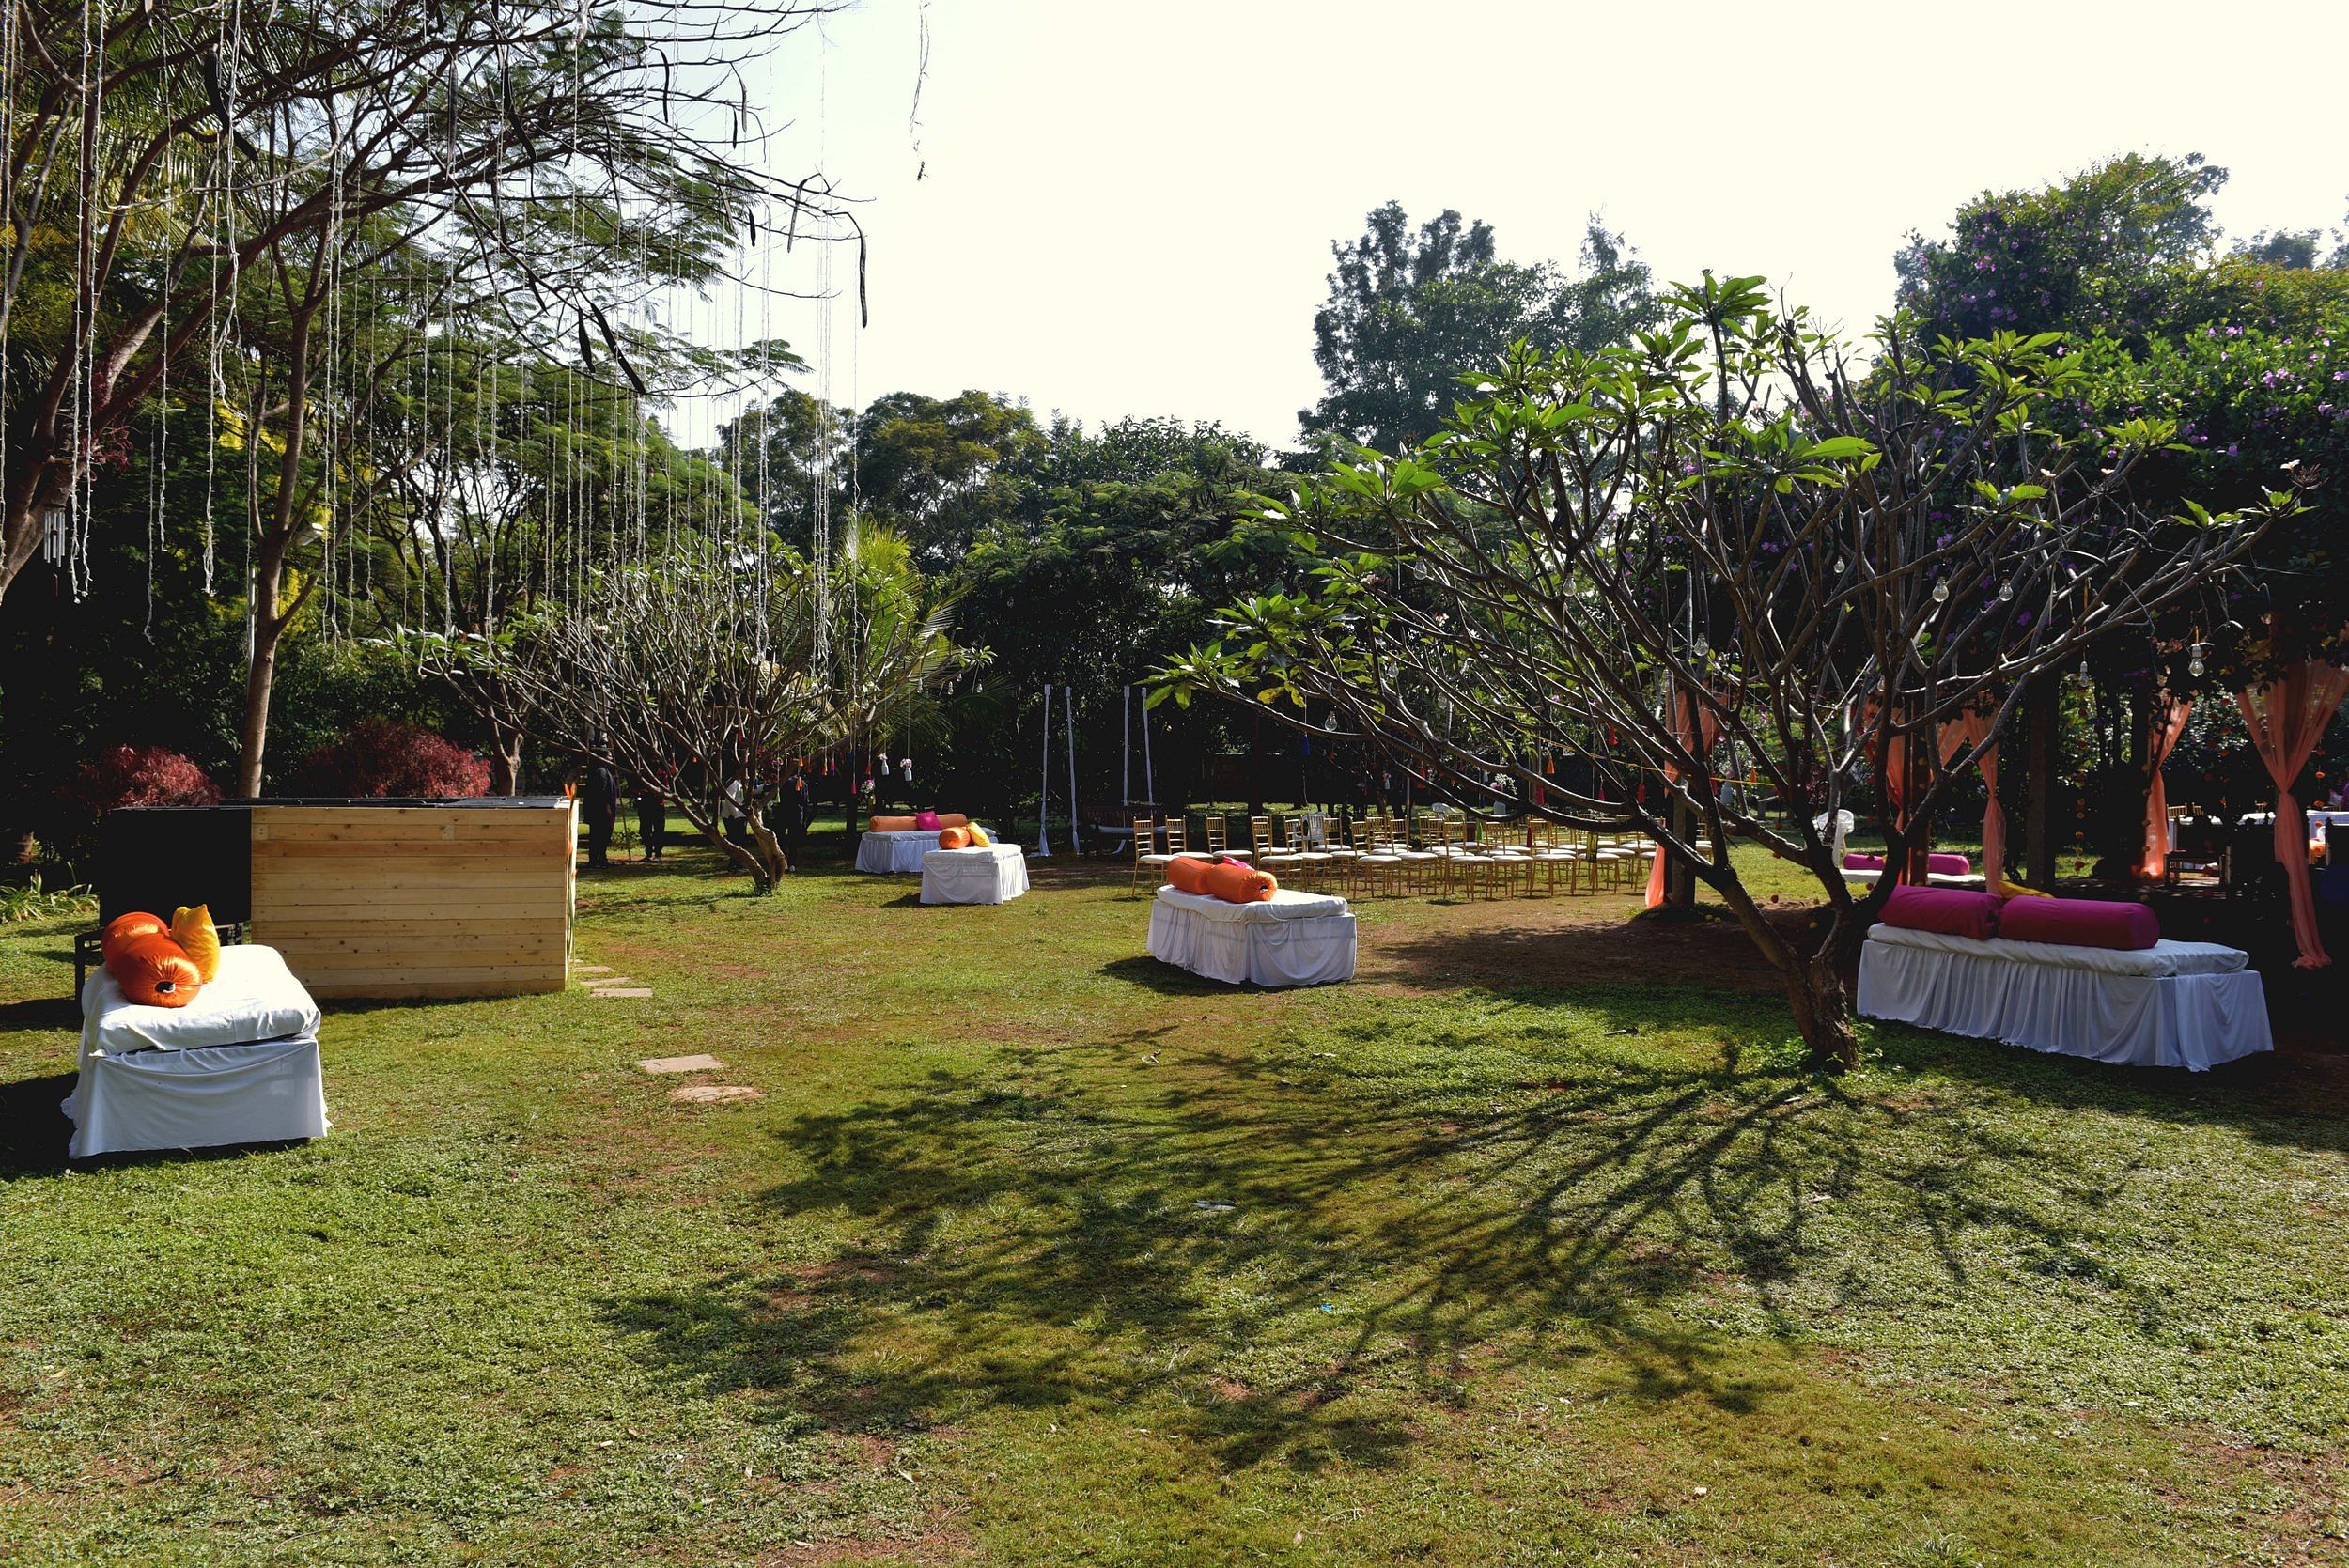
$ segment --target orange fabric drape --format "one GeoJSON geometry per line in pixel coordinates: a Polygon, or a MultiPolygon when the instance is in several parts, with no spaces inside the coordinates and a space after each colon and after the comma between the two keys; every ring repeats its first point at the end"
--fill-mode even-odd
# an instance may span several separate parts
{"type": "MultiPolygon", "coordinates": [[[[1983,752],[1977,765],[1986,786],[1986,801],[1982,831],[1983,873],[1987,890],[2004,895],[2010,891],[2003,875],[2006,819],[1999,797],[1998,769],[1999,746],[1994,739],[1983,752]]],[[[1965,751],[1992,737],[1996,716],[1995,711],[1969,711],[1937,727],[1944,765],[1965,751]]]]}
{"type": "MultiPolygon", "coordinates": [[[[1719,723],[1716,715],[1701,702],[1686,702],[1676,695],[1672,701],[1675,738],[1700,759],[1708,757],[1719,737],[1719,723]],[[1688,712],[1692,706],[1695,710],[1695,734],[1691,730],[1688,712]],[[1701,732],[1702,743],[1697,740],[1701,732]]],[[[1665,856],[1659,849],[1653,862],[1645,896],[1645,908],[1658,908],[1664,900],[1664,875],[1665,856]]],[[[1664,770],[1668,779],[1677,781],[1680,772],[1668,763],[1664,770]]]]}
{"type": "Polygon", "coordinates": [[[2308,760],[2349,688],[2349,672],[2311,659],[2292,670],[2281,679],[2261,689],[2238,692],[2238,702],[2253,745],[2278,787],[2275,831],[2275,851],[2285,871],[2290,896],[2291,918],[2299,951],[2295,968],[2327,968],[2331,961],[2321,944],[2309,873],[2305,814],[2289,787],[2308,760]]]}
{"type": "Polygon", "coordinates": [[[2150,732],[2148,759],[2151,772],[2147,800],[2143,850],[2137,873],[2141,879],[2158,881],[2166,877],[2166,858],[2170,850],[2167,795],[2161,768],[2181,737],[2191,711],[2191,701],[2186,698],[2167,697],[2166,706],[2155,709],[2150,732]]]}

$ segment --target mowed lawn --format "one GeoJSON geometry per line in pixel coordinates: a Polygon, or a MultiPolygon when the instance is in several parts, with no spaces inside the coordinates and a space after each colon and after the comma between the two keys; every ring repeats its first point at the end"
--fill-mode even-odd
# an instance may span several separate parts
{"type": "Polygon", "coordinates": [[[922,908],[910,883],[817,868],[760,900],[693,855],[582,879],[579,950],[656,993],[330,1009],[323,1033],[334,1133],[314,1145],[65,1167],[56,1107],[74,1060],[68,924],[0,927],[0,1560],[32,1563],[1596,1562],[2299,1562],[2349,1557],[2349,1058],[2300,1052],[2202,1076],[2123,1071],[1887,1028],[1867,1070],[1834,1081],[1803,1073],[1778,997],[1734,929],[1629,924],[1630,900],[1366,902],[1357,985],[1273,995],[1195,984],[1141,955],[1147,908],[1114,876],[1050,862],[1028,899],[999,908],[922,908]],[[756,1101],[684,1106],[634,1061],[709,1050],[756,1101]]]}

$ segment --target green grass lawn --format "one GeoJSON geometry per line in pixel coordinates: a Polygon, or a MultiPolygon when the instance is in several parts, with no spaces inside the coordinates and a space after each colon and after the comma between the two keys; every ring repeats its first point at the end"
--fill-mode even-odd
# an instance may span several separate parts
{"type": "Polygon", "coordinates": [[[758,900],[692,857],[582,879],[579,953],[652,986],[649,1002],[569,995],[425,1006],[331,1007],[323,1032],[334,1133],[309,1146],[63,1167],[59,1098],[74,1061],[66,925],[0,929],[0,1560],[43,1563],[1563,1562],[2147,1563],[2341,1560],[2349,1543],[2348,1073],[2326,1054],[2259,1060],[2204,1077],[2117,1069],[1882,1028],[1865,1070],[1832,1082],[1804,1074],[1770,981],[1734,929],[1627,925],[1630,900],[1365,903],[1362,977],[1350,987],[1268,995],[1195,983],[1140,955],[1147,909],[1114,877],[1048,866],[1029,898],[1000,908],[922,908],[908,883],[819,869],[758,900]],[[762,1100],[689,1108],[634,1060],[705,1049],[762,1100]]]}

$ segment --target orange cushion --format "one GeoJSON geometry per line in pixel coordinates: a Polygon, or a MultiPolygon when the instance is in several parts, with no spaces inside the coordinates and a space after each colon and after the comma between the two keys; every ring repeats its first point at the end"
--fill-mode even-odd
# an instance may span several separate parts
{"type": "Polygon", "coordinates": [[[941,849],[953,850],[967,847],[972,843],[967,830],[961,827],[947,827],[939,833],[939,843],[941,849]]]}
{"type": "Polygon", "coordinates": [[[129,942],[142,937],[155,935],[168,935],[170,925],[158,916],[148,912],[133,911],[117,916],[105,926],[101,939],[101,954],[104,961],[110,964],[116,953],[129,942]]]}
{"type": "Polygon", "coordinates": [[[936,815],[941,829],[966,828],[971,825],[970,819],[966,815],[957,813],[941,813],[936,815]]]}
{"type": "Polygon", "coordinates": [[[879,832],[912,831],[916,827],[915,817],[911,815],[877,815],[870,817],[870,831],[879,832]]]}
{"type": "Polygon", "coordinates": [[[1271,874],[1230,862],[1209,865],[1202,876],[1202,892],[1224,901],[1238,904],[1271,901],[1279,886],[1271,874]]]}
{"type": "Polygon", "coordinates": [[[194,1001],[203,983],[197,966],[182,948],[167,935],[149,934],[126,941],[107,962],[107,968],[133,1004],[182,1008],[194,1001]]]}
{"type": "Polygon", "coordinates": [[[1205,893],[1204,877],[1213,863],[1203,858],[1186,854],[1175,858],[1166,867],[1168,882],[1179,891],[1189,893],[1197,894],[1205,893]]]}

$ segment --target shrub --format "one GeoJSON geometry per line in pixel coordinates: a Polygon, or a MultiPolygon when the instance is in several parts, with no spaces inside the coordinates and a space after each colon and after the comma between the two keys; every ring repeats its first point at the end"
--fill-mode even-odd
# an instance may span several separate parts
{"type": "Polygon", "coordinates": [[[84,765],[61,793],[92,824],[112,810],[133,807],[216,804],[221,793],[202,768],[187,757],[167,748],[121,745],[109,749],[84,765]]]}
{"type": "Polygon", "coordinates": [[[478,755],[416,725],[372,717],[353,724],[335,740],[312,752],[298,772],[299,787],[305,793],[361,798],[405,797],[434,798],[473,798],[488,794],[489,764],[478,755]]]}

